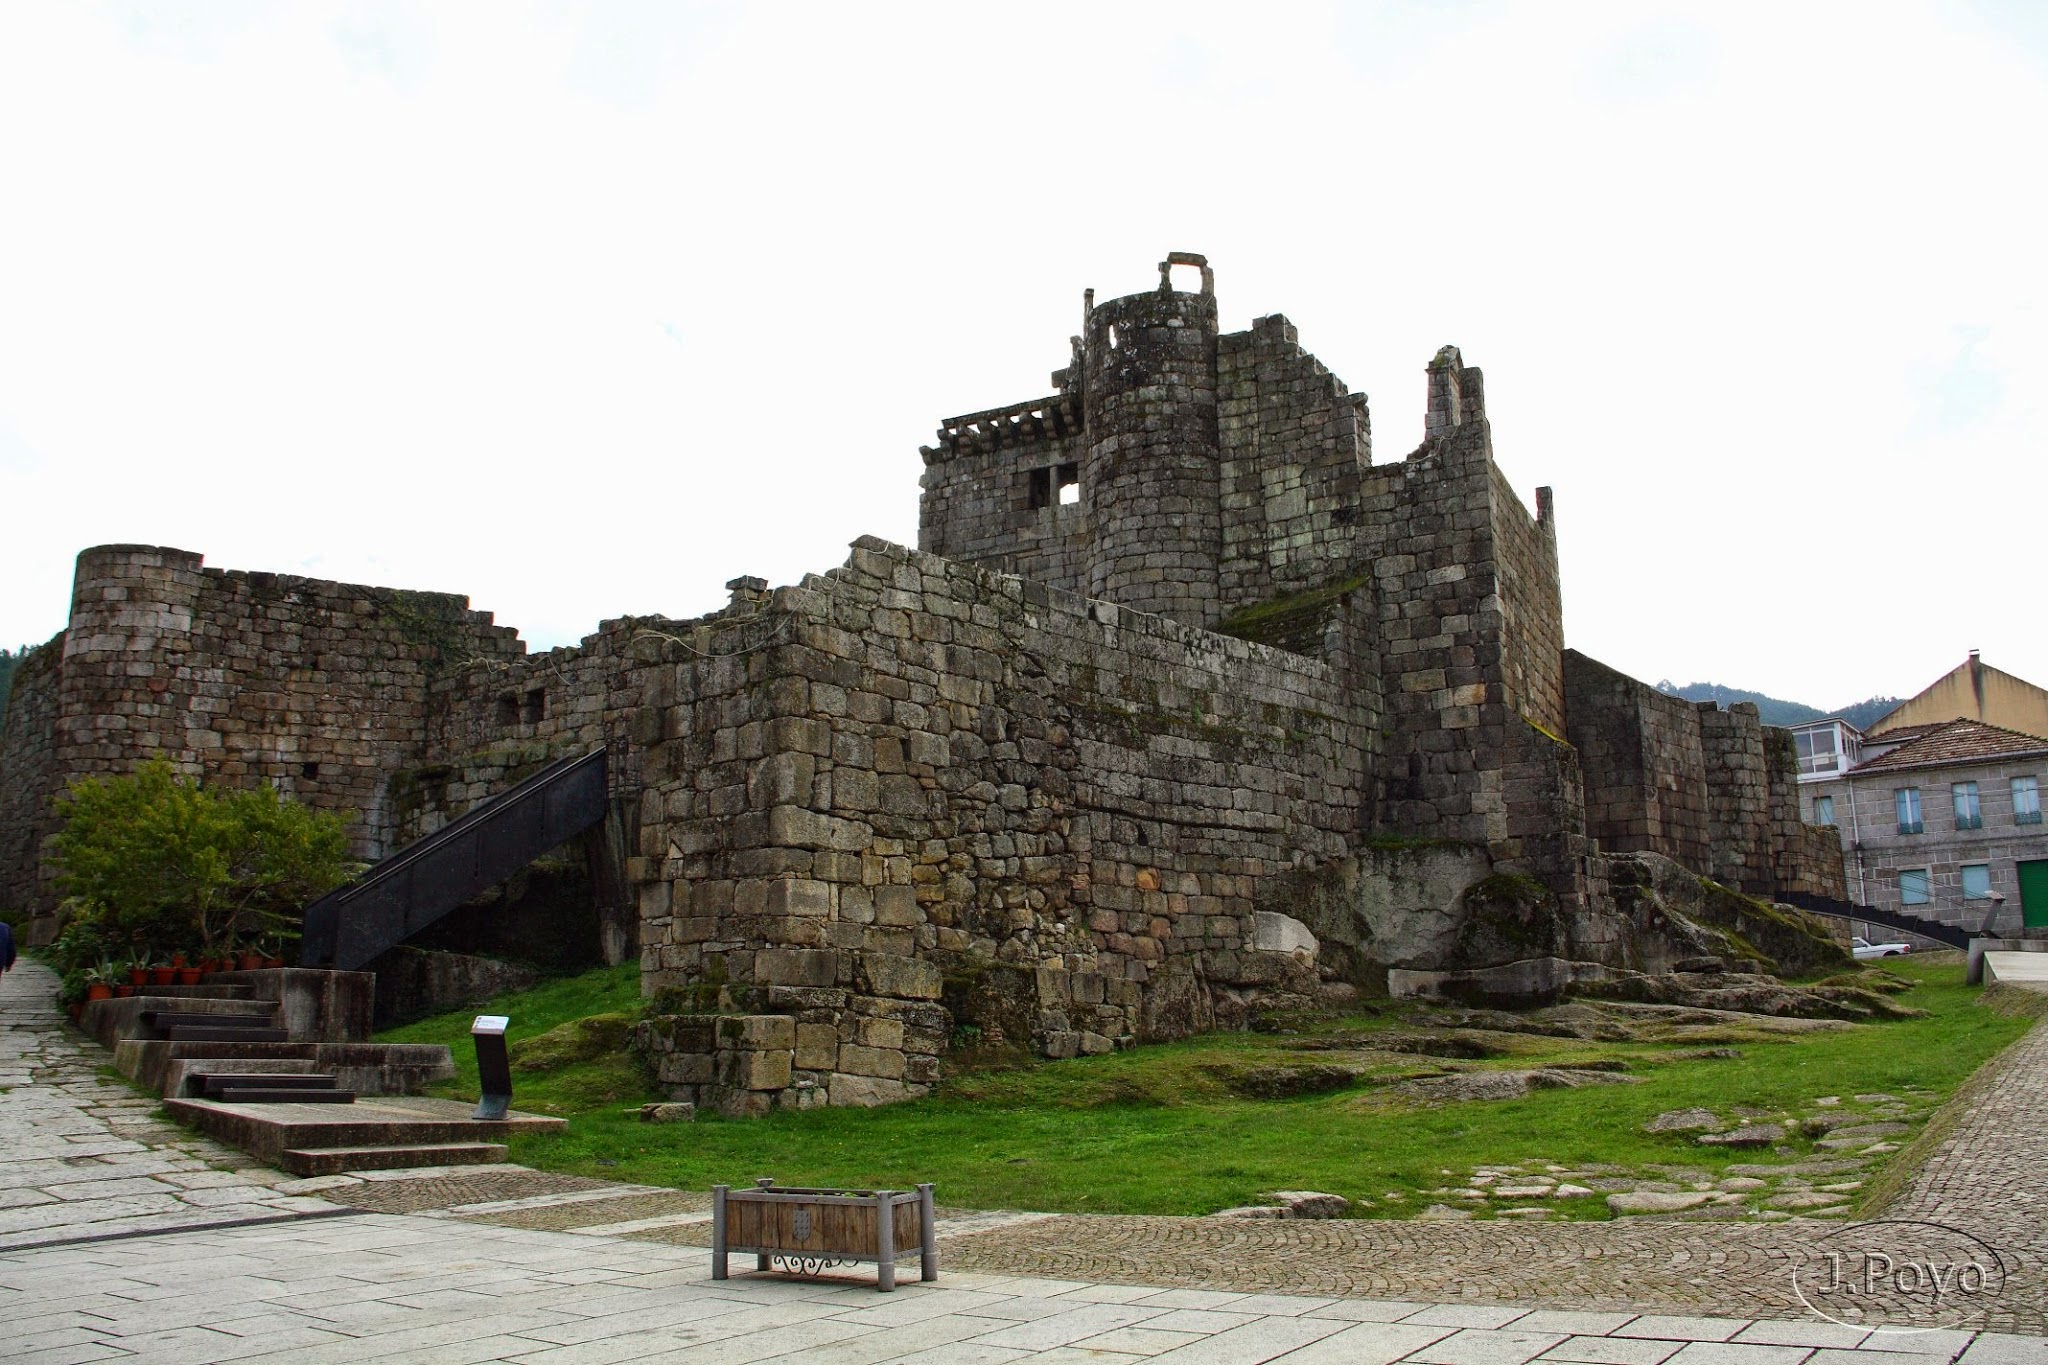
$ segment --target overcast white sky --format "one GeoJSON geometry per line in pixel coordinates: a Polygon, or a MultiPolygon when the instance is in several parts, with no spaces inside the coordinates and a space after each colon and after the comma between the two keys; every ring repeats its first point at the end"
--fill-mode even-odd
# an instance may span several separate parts
{"type": "Polygon", "coordinates": [[[63,626],[75,552],[115,540],[180,545],[219,565],[466,593],[537,647],[573,642],[609,615],[710,610],[739,573],[785,582],[836,565],[863,532],[915,544],[920,446],[944,416],[1045,394],[1089,287],[1106,298],[1150,287],[1168,249],[1209,255],[1227,330],[1284,311],[1310,349],[1372,403],[1377,458],[1398,460],[1420,440],[1424,363],[1447,341],[1486,371],[1498,458],[1522,496],[1556,488],[1569,644],[1646,679],[1709,679],[1829,706],[1917,689],[1979,647],[1989,662],[2048,685],[2043,586],[2048,280],[2043,251],[2048,25],[2026,4],[952,4],[88,3],[12,0],[0,22],[0,643],[39,642],[63,626]]]}

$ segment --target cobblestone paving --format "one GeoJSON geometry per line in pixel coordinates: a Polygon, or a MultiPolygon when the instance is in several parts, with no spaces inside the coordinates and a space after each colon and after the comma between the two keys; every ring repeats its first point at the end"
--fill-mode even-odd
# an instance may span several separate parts
{"type": "Polygon", "coordinates": [[[366,1361],[443,1365],[505,1360],[527,1365],[602,1365],[620,1361],[775,1362],[779,1365],[996,1365],[1001,1362],[1196,1365],[1530,1365],[2044,1365],[2048,1339],[1960,1331],[1890,1332],[1819,1322],[1500,1307],[1191,1290],[951,1273],[932,1286],[908,1282],[889,1296],[851,1279],[805,1281],[747,1274],[711,1282],[700,1250],[412,1216],[367,1215],[120,1241],[0,1256],[0,1357],[12,1362],[271,1360],[301,1365],[366,1361]]]}
{"type": "Polygon", "coordinates": [[[65,1025],[50,1005],[58,985],[54,973],[26,958],[0,978],[0,1248],[174,1226],[329,1210],[330,1206],[302,1195],[301,1183],[255,1162],[245,1154],[152,1117],[157,1102],[102,1074],[110,1054],[65,1025]]]}
{"type": "Polygon", "coordinates": [[[420,1212],[616,1188],[606,1182],[575,1176],[542,1172],[519,1166],[478,1168],[470,1167],[393,1173],[397,1178],[369,1179],[357,1178],[322,1189],[321,1196],[335,1203],[367,1211],[391,1213],[420,1212]]]}
{"type": "MultiPolygon", "coordinates": [[[[949,1263],[974,1271],[1137,1283],[1608,1310],[1651,1306],[1692,1314],[1805,1313],[1793,1280],[1801,1267],[1811,1276],[1854,1227],[1800,1219],[1768,1224],[1689,1222],[1639,1217],[1600,1223],[1522,1225],[1500,1222],[1280,1221],[1062,1215],[954,1240],[948,1247],[949,1263]]],[[[1952,1102],[1963,1116],[1912,1182],[1881,1216],[1893,1220],[1928,1220],[1963,1229],[1997,1249],[2004,1285],[1981,1325],[2006,1331],[2048,1333],[2048,1025],[2038,1026],[1982,1071],[1952,1102]]],[[[1868,1247],[1894,1257],[1955,1258],[1954,1238],[1897,1227],[1869,1235],[1868,1247]]],[[[1879,1292],[1861,1304],[1875,1321],[1923,1321],[1941,1312],[1912,1297],[1879,1292]]]]}
{"type": "MultiPolygon", "coordinates": [[[[2038,1182],[2048,1160],[2048,1029],[2039,1029],[1972,1084],[1936,1164],[1903,1194],[1893,1213],[1974,1223],[2021,1251],[1984,1326],[2007,1330],[1896,1330],[1822,1321],[1790,1292],[1789,1266],[1853,1226],[1803,1221],[1736,1226],[1637,1219],[1608,1224],[1234,1222],[946,1212],[942,1282],[875,1295],[870,1271],[814,1282],[748,1275],[713,1283],[696,1243],[704,1237],[704,1196],[511,1169],[393,1172],[293,1181],[148,1117],[149,1103],[96,1073],[106,1054],[62,1027],[49,1007],[49,974],[33,966],[0,984],[0,1214],[63,1207],[65,1216],[0,1249],[0,1361],[213,1360],[607,1363],[634,1360],[825,1362],[1172,1362],[1176,1365],[1393,1365],[2046,1365],[2038,1182]],[[352,1209],[306,1197],[314,1190],[357,1201],[352,1209]],[[1033,1273],[976,1271],[1015,1261],[1033,1273]]],[[[1860,1304],[1892,1320],[1916,1316],[1908,1300],[1860,1304]]]]}

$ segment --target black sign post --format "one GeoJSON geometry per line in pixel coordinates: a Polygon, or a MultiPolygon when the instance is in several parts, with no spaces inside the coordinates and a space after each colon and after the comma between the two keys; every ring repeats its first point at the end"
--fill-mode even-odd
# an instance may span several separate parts
{"type": "Polygon", "coordinates": [[[511,1103],[512,1085],[505,1034],[510,1017],[485,1015],[476,1017],[472,1027],[478,1061],[481,1098],[473,1119],[480,1121],[505,1120],[511,1103]]]}

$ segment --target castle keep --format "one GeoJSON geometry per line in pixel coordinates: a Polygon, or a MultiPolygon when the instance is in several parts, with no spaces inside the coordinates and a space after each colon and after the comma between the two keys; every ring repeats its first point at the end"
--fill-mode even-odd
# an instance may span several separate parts
{"type": "Polygon", "coordinates": [[[1366,989],[1527,997],[1592,970],[1664,971],[1701,950],[1644,909],[1655,854],[1754,896],[1841,891],[1834,834],[1800,824],[1789,742],[1742,705],[1726,712],[1674,700],[1564,648],[1553,507],[1542,489],[1532,516],[1494,465],[1481,374],[1447,346],[1428,365],[1423,439],[1404,459],[1374,463],[1368,411],[1276,315],[1224,335],[1206,261],[1175,253],[1154,291],[1094,304],[1047,397],[948,420],[926,450],[918,550],[863,537],[843,566],[786,588],[738,578],[727,608],[698,620],[615,619],[573,648],[532,655],[464,599],[208,569],[182,550],[103,546],[80,556],[70,628],[20,667],[0,744],[0,899],[51,914],[36,855],[65,782],[160,755],[210,779],[263,782],[354,817],[360,856],[381,857],[556,756],[606,745],[612,758],[611,834],[585,851],[613,955],[638,950],[647,991],[669,1002],[642,1038],[676,1093],[748,1113],[776,1104],[872,1103],[923,1093],[954,1028],[967,1023],[1060,1057],[1242,1021],[1268,1001],[1313,996],[1335,976],[1366,989]]]}

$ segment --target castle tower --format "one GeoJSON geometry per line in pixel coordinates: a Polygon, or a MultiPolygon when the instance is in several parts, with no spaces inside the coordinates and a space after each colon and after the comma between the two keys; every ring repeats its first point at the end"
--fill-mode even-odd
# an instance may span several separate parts
{"type": "Polygon", "coordinates": [[[63,645],[61,701],[57,729],[57,749],[71,774],[128,772],[141,758],[163,756],[188,769],[193,757],[188,736],[188,698],[170,693],[166,684],[186,662],[193,636],[194,608],[202,577],[202,556],[166,547],[108,544],[86,550],[77,558],[70,618],[63,645]]]}
{"type": "Polygon", "coordinates": [[[1218,317],[1211,272],[1203,256],[1174,252],[1162,264],[1159,290],[1117,299],[1092,308],[1084,325],[1086,446],[1080,478],[1096,527],[1088,574],[1088,594],[1204,627],[1218,620],[1221,505],[1217,383],[1218,317]],[[1200,269],[1200,293],[1176,292],[1170,276],[1173,265],[1200,269]]]}

